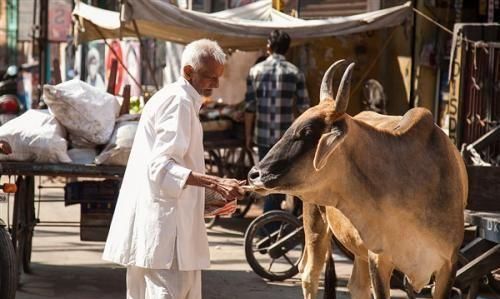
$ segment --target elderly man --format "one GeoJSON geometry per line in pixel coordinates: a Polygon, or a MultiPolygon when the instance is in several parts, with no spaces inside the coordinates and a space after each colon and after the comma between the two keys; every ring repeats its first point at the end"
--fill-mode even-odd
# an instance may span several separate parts
{"type": "Polygon", "coordinates": [[[202,139],[202,128],[198,116],[201,105],[201,94],[210,94],[213,88],[218,88],[218,81],[224,70],[225,55],[216,42],[204,39],[187,44],[182,56],[182,76],[178,81],[163,88],[152,97],[144,108],[135,138],[117,203],[104,252],[103,259],[127,266],[127,298],[149,298],[153,299],[172,298],[201,298],[201,269],[209,268],[209,252],[207,236],[204,224],[204,188],[208,188],[220,194],[228,201],[240,198],[244,192],[240,186],[244,183],[233,179],[225,179],[204,174],[204,153],[202,139]]]}

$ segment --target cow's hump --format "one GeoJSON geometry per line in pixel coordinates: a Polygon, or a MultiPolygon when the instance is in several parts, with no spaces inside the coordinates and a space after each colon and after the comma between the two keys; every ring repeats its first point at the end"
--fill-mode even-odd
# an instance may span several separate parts
{"type": "Polygon", "coordinates": [[[402,118],[394,130],[394,133],[398,135],[402,135],[407,133],[417,128],[419,131],[432,129],[434,126],[433,117],[429,110],[422,108],[413,108],[404,114],[402,118]]]}
{"type": "Polygon", "coordinates": [[[418,129],[419,132],[430,131],[434,128],[432,114],[426,108],[413,108],[407,112],[402,116],[383,115],[370,111],[361,112],[353,118],[371,126],[381,131],[399,136],[404,135],[418,129]]]}

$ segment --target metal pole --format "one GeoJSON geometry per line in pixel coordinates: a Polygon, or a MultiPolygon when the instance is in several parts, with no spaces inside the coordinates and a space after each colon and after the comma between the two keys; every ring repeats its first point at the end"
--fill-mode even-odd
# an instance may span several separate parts
{"type": "Polygon", "coordinates": [[[41,87],[48,81],[46,68],[48,67],[46,64],[47,55],[48,46],[47,48],[48,40],[48,0],[40,0],[40,26],[39,45],[38,43],[39,51],[39,84],[40,82],[39,91],[39,100],[41,97],[41,87]]]}
{"type": "MultiPolygon", "coordinates": [[[[413,25],[412,29],[411,48],[411,68],[410,85],[409,104],[409,108],[413,108],[415,105],[415,79],[416,73],[415,68],[416,64],[415,62],[416,34],[417,21],[416,14],[413,10],[413,25]]],[[[417,4],[418,4],[418,0],[412,0],[412,8],[416,8],[417,4]]]]}

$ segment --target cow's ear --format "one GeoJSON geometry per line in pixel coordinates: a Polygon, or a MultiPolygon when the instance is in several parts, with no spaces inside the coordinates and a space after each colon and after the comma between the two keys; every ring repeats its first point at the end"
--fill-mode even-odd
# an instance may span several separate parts
{"type": "Polygon", "coordinates": [[[313,164],[314,167],[317,171],[321,169],[325,166],[329,156],[331,155],[338,146],[338,145],[342,143],[346,135],[347,131],[347,127],[344,121],[340,121],[333,124],[331,131],[322,135],[319,141],[315,154],[313,164]]]}

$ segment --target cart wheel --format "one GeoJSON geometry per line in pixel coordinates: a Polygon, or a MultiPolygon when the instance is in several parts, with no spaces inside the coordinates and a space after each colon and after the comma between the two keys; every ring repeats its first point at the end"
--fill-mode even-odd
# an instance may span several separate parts
{"type": "Polygon", "coordinates": [[[16,259],[16,255],[11,238],[9,236],[8,232],[2,227],[0,227],[0,298],[5,299],[14,299],[17,287],[18,277],[18,273],[16,259]]]}
{"type": "MultiPolygon", "coordinates": [[[[206,173],[212,175],[216,175],[220,177],[223,177],[223,166],[220,158],[220,154],[218,151],[214,150],[210,150],[206,152],[205,163],[205,169],[206,173]]],[[[213,216],[215,217],[205,217],[205,228],[209,228],[213,227],[216,223],[218,218],[220,217],[216,216],[213,216]]]]}
{"type": "Polygon", "coordinates": [[[221,177],[225,176],[224,175],[224,166],[222,162],[220,150],[216,150],[212,149],[205,152],[205,171],[207,174],[214,175],[221,177]]]}
{"type": "Polygon", "coordinates": [[[206,228],[210,228],[214,226],[216,222],[219,217],[220,216],[214,216],[212,217],[206,217],[204,218],[205,222],[205,226],[206,228]]]}
{"type": "Polygon", "coordinates": [[[250,224],[245,233],[244,241],[245,253],[247,261],[256,274],[272,281],[280,281],[294,276],[299,272],[298,267],[299,262],[303,255],[304,243],[304,238],[302,234],[298,239],[297,244],[278,258],[274,258],[269,254],[269,250],[272,245],[288,236],[297,229],[302,227],[301,221],[288,212],[280,211],[270,211],[258,217],[250,224]]]}
{"type": "Polygon", "coordinates": [[[225,176],[242,180],[247,178],[247,174],[254,165],[254,159],[253,154],[250,150],[243,148],[228,148],[230,149],[225,149],[223,159],[224,174],[225,176]]]}
{"type": "Polygon", "coordinates": [[[12,239],[16,252],[18,264],[18,271],[22,269],[26,273],[31,273],[30,262],[31,264],[31,256],[33,232],[36,221],[35,222],[34,205],[34,178],[30,176],[25,177],[19,176],[16,183],[18,190],[14,198],[14,212],[12,230],[12,239]]]}

